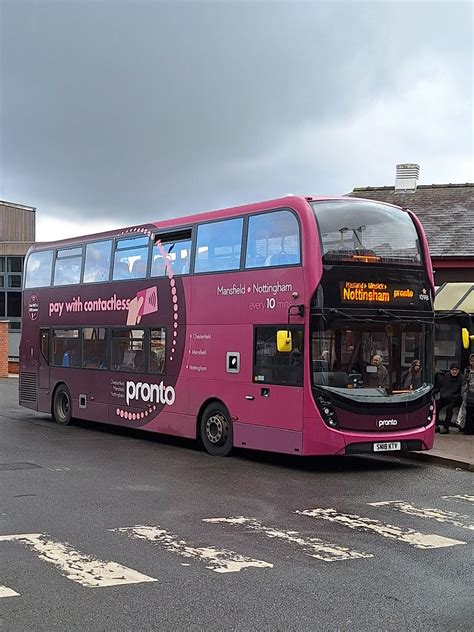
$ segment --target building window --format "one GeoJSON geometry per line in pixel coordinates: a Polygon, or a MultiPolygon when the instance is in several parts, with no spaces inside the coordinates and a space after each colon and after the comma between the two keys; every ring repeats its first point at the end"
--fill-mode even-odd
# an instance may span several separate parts
{"type": "Polygon", "coordinates": [[[19,256],[10,256],[12,257],[7,257],[7,271],[9,272],[18,273],[22,274],[21,273],[23,269],[23,257],[19,256]]]}
{"type": "Polygon", "coordinates": [[[7,311],[6,316],[15,318],[17,317],[21,317],[21,292],[8,291],[7,294],[7,311]]]}
{"type": "MultiPolygon", "coordinates": [[[[23,257],[19,256],[2,256],[0,259],[0,318],[15,319],[20,319],[21,315],[21,296],[23,257]],[[10,292],[10,288],[19,290],[10,292]]],[[[9,331],[17,331],[21,330],[21,326],[18,322],[9,324],[9,331]]]]}
{"type": "Polygon", "coordinates": [[[21,288],[21,274],[9,274],[8,277],[8,287],[11,288],[21,288]]]}

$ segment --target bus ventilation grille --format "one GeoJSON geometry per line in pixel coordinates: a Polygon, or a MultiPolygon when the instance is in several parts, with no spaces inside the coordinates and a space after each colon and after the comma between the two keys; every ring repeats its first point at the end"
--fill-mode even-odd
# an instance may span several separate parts
{"type": "Polygon", "coordinates": [[[20,380],[20,401],[35,402],[37,401],[36,376],[36,373],[21,373],[20,380]]]}

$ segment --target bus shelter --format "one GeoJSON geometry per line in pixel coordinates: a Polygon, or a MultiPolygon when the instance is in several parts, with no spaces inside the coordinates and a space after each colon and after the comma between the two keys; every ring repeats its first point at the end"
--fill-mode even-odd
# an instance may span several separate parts
{"type": "Polygon", "coordinates": [[[435,347],[434,351],[435,361],[435,370],[443,372],[449,370],[450,364],[454,362],[458,363],[461,369],[468,365],[468,354],[474,351],[474,343],[471,336],[471,346],[467,350],[462,345],[462,328],[466,329],[472,333],[472,321],[474,317],[474,283],[446,283],[436,288],[434,308],[435,308],[435,347]]]}

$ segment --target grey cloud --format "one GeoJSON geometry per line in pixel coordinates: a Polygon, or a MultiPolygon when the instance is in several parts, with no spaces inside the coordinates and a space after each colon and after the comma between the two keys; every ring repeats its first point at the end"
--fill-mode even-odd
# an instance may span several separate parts
{"type": "Polygon", "coordinates": [[[318,148],[316,162],[305,167],[291,155],[275,164],[270,159],[282,142],[306,125],[322,126],[347,120],[373,99],[390,94],[399,78],[396,70],[401,63],[417,55],[444,54],[469,72],[472,7],[461,3],[290,3],[36,2],[2,2],[2,64],[1,71],[3,196],[53,213],[55,208],[70,209],[70,216],[123,217],[123,223],[133,223],[139,217],[156,217],[264,198],[288,192],[301,192],[306,182],[314,182],[314,189],[335,194],[342,175],[324,171],[324,147],[318,148]],[[255,158],[263,159],[252,169],[255,158]]]}

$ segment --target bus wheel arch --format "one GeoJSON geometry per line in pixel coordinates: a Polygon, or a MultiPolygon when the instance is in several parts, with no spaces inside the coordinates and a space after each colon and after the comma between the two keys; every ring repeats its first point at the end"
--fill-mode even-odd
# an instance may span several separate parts
{"type": "Polygon", "coordinates": [[[58,425],[69,425],[72,420],[72,399],[70,391],[67,385],[63,382],[59,382],[56,386],[53,393],[52,402],[51,413],[54,420],[58,425]]]}
{"type": "Polygon", "coordinates": [[[233,447],[233,435],[232,420],[229,411],[223,402],[216,398],[210,398],[203,403],[199,411],[197,419],[197,435],[198,439],[208,453],[214,456],[227,456],[231,451],[233,447]]]}

